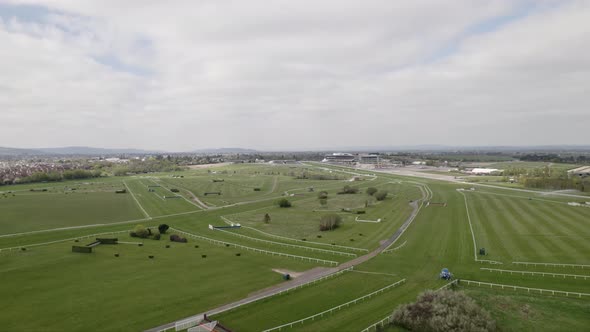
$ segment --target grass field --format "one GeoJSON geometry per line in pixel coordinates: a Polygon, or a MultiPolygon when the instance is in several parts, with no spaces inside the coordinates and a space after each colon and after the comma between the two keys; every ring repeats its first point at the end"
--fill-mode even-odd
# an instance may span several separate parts
{"type": "Polygon", "coordinates": [[[0,224],[2,228],[0,234],[7,234],[56,228],[118,222],[122,221],[145,218],[137,206],[130,194],[116,194],[112,191],[85,192],[72,191],[68,193],[41,192],[30,193],[26,191],[15,193],[15,196],[9,196],[0,200],[0,224]]]}
{"type": "MultiPolygon", "coordinates": [[[[274,269],[302,272],[329,265],[309,261],[315,259],[334,261],[341,264],[369,253],[396,232],[413,213],[412,200],[419,207],[417,216],[390,248],[395,250],[375,255],[342,275],[212,316],[234,331],[257,331],[297,320],[351,300],[404,278],[406,282],[381,294],[293,328],[299,331],[359,331],[390,314],[399,304],[410,302],[424,289],[437,289],[447,283],[437,278],[442,267],[448,267],[457,278],[517,286],[590,293],[590,278],[575,278],[570,275],[590,276],[590,267],[516,265],[515,261],[590,265],[590,208],[569,206],[570,197],[477,186],[476,190],[456,191],[468,185],[390,175],[311,163],[297,166],[237,165],[164,174],[70,182],[3,187],[0,196],[0,248],[17,248],[0,251],[0,290],[4,300],[0,304],[0,322],[9,331],[62,330],[140,331],[216,308],[267,288],[286,283],[274,269]],[[126,234],[137,224],[154,227],[161,223],[220,243],[188,238],[188,244],[171,243],[165,235],[160,241],[132,238],[126,234]],[[122,241],[143,241],[143,247],[131,244],[99,245],[92,254],[71,253],[71,245],[89,243],[93,238],[73,242],[84,235],[123,230],[115,236],[122,241]],[[319,217],[334,212],[342,216],[343,225],[334,231],[319,232],[319,217]],[[367,186],[389,191],[387,199],[379,202],[365,193],[367,186]],[[242,228],[223,231],[210,230],[207,225],[224,226],[228,220],[242,224],[242,228]],[[344,184],[359,188],[359,194],[338,195],[344,184]],[[274,201],[285,196],[294,204],[291,208],[279,208],[274,201]],[[316,194],[323,189],[328,192],[328,205],[320,205],[316,194]],[[525,275],[521,272],[548,272],[571,276],[525,275]],[[222,191],[222,196],[203,196],[210,191],[222,191]],[[364,210],[364,215],[346,212],[341,209],[364,210]],[[493,265],[475,260],[495,260],[504,264],[493,265]],[[487,256],[476,255],[480,247],[486,247],[487,256]],[[114,194],[115,189],[128,188],[127,194],[114,194]],[[382,219],[380,223],[361,222],[357,220],[382,219]],[[272,217],[269,224],[262,219],[267,212],[272,217]],[[6,235],[40,230],[31,234],[6,235]],[[48,189],[40,193],[30,188],[48,189]],[[361,181],[349,181],[355,175],[361,181]]],[[[582,330],[589,325],[590,297],[579,299],[514,291],[460,286],[493,314],[501,330],[582,330]]]]}

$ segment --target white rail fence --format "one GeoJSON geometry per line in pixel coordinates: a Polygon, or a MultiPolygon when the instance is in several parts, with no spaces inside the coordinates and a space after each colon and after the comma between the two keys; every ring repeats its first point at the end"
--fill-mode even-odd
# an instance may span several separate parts
{"type": "Polygon", "coordinates": [[[443,290],[452,286],[453,285],[457,284],[459,280],[460,279],[456,279],[444,285],[436,290],[436,292],[443,290]]]}
{"type": "Polygon", "coordinates": [[[275,327],[262,331],[267,332],[278,330],[289,327],[290,328],[297,324],[302,324],[310,320],[314,320],[319,317],[322,317],[335,311],[349,306],[357,303],[363,300],[371,297],[377,294],[381,293],[406,281],[406,279],[402,279],[394,283],[371,293],[365,295],[353,300],[329,309],[324,311],[302,319],[288,323],[275,327]]]}
{"type": "Polygon", "coordinates": [[[384,254],[389,253],[400,249],[406,245],[407,241],[407,240],[402,243],[402,244],[397,247],[390,249],[385,250],[381,253],[384,254]]]}
{"type": "Polygon", "coordinates": [[[314,251],[343,256],[356,257],[358,256],[352,253],[342,252],[325,249],[315,248],[306,246],[291,244],[261,239],[244,235],[221,229],[217,228],[213,228],[214,230],[224,232],[224,233],[254,241],[287,247],[295,248],[299,248],[311,251],[314,251]]]}
{"type": "Polygon", "coordinates": [[[171,227],[170,230],[186,235],[190,237],[207,241],[216,244],[231,246],[259,253],[267,254],[273,256],[279,256],[291,258],[298,259],[305,261],[320,263],[324,264],[337,266],[339,263],[335,261],[327,260],[320,259],[311,257],[301,256],[278,252],[271,251],[250,247],[228,242],[214,239],[190,233],[180,230],[171,227]]]}
{"type": "Polygon", "coordinates": [[[548,272],[528,271],[506,270],[502,269],[480,268],[482,270],[493,272],[499,272],[500,274],[507,273],[513,274],[530,275],[541,276],[564,277],[562,278],[570,277],[576,279],[582,279],[587,280],[590,276],[590,275],[580,275],[570,274],[556,273],[548,272]]]}
{"type": "Polygon", "coordinates": [[[585,268],[590,268],[590,265],[582,264],[576,264],[556,263],[551,263],[531,262],[512,262],[512,264],[530,266],[530,265],[535,266],[556,267],[565,267],[580,268],[584,269],[585,268]]]}
{"type": "Polygon", "coordinates": [[[110,235],[114,234],[125,233],[129,230],[125,230],[123,231],[109,232],[99,233],[88,235],[77,237],[63,239],[52,241],[40,243],[28,244],[24,244],[19,246],[6,248],[0,248],[0,252],[9,252],[15,250],[22,250],[22,248],[27,248],[47,245],[66,242],[71,241],[84,239],[104,235],[110,235]]]}
{"type": "Polygon", "coordinates": [[[175,331],[179,331],[188,329],[197,325],[203,321],[204,319],[204,315],[197,315],[199,316],[192,317],[179,321],[175,322],[175,331]]]}
{"type": "MultiPolygon", "coordinates": [[[[305,241],[282,236],[269,233],[259,230],[255,228],[241,225],[241,227],[245,229],[249,229],[265,235],[270,237],[292,241],[304,243],[309,243],[317,245],[329,246],[333,248],[339,248],[348,250],[353,251],[368,252],[368,249],[351,247],[325,243],[310,241],[305,241]]],[[[236,223],[221,215],[221,219],[228,224],[236,224],[236,223]]]]}
{"type": "Polygon", "coordinates": [[[570,295],[580,297],[578,298],[586,297],[590,297],[589,293],[574,292],[568,291],[552,290],[536,288],[532,288],[520,286],[511,285],[499,284],[477,281],[470,280],[460,279],[459,283],[467,283],[467,285],[474,284],[478,286],[488,286],[491,288],[497,287],[496,288],[506,289],[510,290],[511,289],[515,291],[518,290],[525,290],[529,293],[531,292],[535,293],[537,292],[540,294],[563,295],[569,297],[570,295]]]}
{"type": "Polygon", "coordinates": [[[362,332],[368,332],[375,331],[380,327],[382,328],[392,323],[393,322],[392,315],[388,315],[388,316],[377,322],[369,326],[361,331],[362,332]]]}

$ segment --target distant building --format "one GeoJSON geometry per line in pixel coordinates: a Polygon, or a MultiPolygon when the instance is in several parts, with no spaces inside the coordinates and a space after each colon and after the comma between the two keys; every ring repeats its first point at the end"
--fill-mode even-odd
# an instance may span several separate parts
{"type": "Polygon", "coordinates": [[[498,175],[503,173],[503,170],[487,168],[475,168],[471,170],[470,173],[476,175],[498,175]]]}
{"type": "Polygon", "coordinates": [[[293,160],[272,160],[268,162],[270,163],[268,164],[299,164],[299,161],[293,160]]]}
{"type": "Polygon", "coordinates": [[[577,168],[568,171],[568,176],[571,177],[586,177],[590,176],[590,166],[585,166],[577,168]]]}
{"type": "Polygon", "coordinates": [[[349,153],[331,153],[333,154],[326,155],[322,161],[322,162],[329,163],[351,164],[355,163],[355,156],[349,153]]]}
{"type": "Polygon", "coordinates": [[[370,164],[377,165],[381,163],[381,159],[380,155],[376,154],[367,154],[365,155],[360,155],[359,158],[359,162],[362,164],[370,164]]]}

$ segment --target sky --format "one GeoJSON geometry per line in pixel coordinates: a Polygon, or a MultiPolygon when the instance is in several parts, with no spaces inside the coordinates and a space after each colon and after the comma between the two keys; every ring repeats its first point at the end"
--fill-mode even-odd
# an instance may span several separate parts
{"type": "Polygon", "coordinates": [[[67,146],[83,146],[187,151],[204,148],[237,147],[273,150],[329,148],[363,146],[401,146],[435,144],[463,146],[590,144],[590,1],[455,0],[451,1],[245,0],[199,0],[177,1],[137,0],[0,0],[0,146],[25,148],[67,146]]]}

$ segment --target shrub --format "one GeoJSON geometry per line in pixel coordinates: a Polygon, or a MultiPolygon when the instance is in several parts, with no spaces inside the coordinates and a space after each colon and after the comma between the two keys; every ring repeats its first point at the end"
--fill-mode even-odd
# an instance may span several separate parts
{"type": "Polygon", "coordinates": [[[136,233],[132,231],[129,233],[130,237],[138,237],[136,233]]]}
{"type": "Polygon", "coordinates": [[[179,236],[180,235],[173,234],[171,235],[170,236],[170,241],[175,242],[187,243],[187,239],[179,236]]]}
{"type": "Polygon", "coordinates": [[[340,224],[342,220],[342,219],[339,215],[335,214],[329,214],[321,217],[320,222],[320,231],[327,231],[336,229],[340,224]]]}
{"type": "Polygon", "coordinates": [[[149,231],[142,225],[136,225],[133,232],[135,233],[137,237],[142,238],[147,238],[149,234],[149,231]]]}
{"type": "Polygon", "coordinates": [[[328,197],[328,192],[326,191],[320,191],[318,194],[318,199],[327,199],[328,197]]]}
{"type": "Polygon", "coordinates": [[[261,188],[255,188],[252,190],[257,191],[261,191],[261,188]]]}
{"type": "Polygon", "coordinates": [[[356,214],[364,214],[367,212],[364,210],[358,210],[357,209],[356,214]]]}
{"type": "Polygon", "coordinates": [[[387,191],[380,191],[374,194],[375,197],[378,201],[382,201],[387,197],[388,193],[387,191]]]}
{"type": "Polygon", "coordinates": [[[264,223],[269,224],[271,222],[271,218],[269,214],[267,212],[264,216],[264,223]]]}
{"type": "Polygon", "coordinates": [[[458,292],[447,290],[443,290],[438,292],[428,291],[421,293],[415,303],[402,305],[395,310],[392,317],[395,324],[410,330],[415,331],[435,332],[442,331],[474,331],[479,332],[496,331],[496,326],[495,322],[491,317],[489,313],[477,305],[474,300],[462,292],[458,292]]]}
{"type": "Polygon", "coordinates": [[[174,193],[178,193],[179,191],[179,189],[175,188],[171,188],[170,191],[174,193]]]}
{"type": "Polygon", "coordinates": [[[158,227],[159,233],[161,234],[165,234],[166,232],[169,228],[170,227],[166,224],[160,224],[158,227]]]}
{"type": "Polygon", "coordinates": [[[319,201],[320,205],[324,206],[327,205],[328,201],[326,198],[323,198],[319,199],[319,201]]]}
{"type": "Polygon", "coordinates": [[[161,234],[159,233],[155,233],[152,237],[153,240],[160,240],[161,236],[161,234]]]}
{"type": "Polygon", "coordinates": [[[368,187],[370,188],[367,188],[366,192],[367,194],[372,196],[373,195],[378,191],[377,188],[372,187],[368,187]]]}
{"type": "Polygon", "coordinates": [[[345,185],[342,190],[343,191],[338,192],[338,194],[354,194],[358,193],[358,188],[350,187],[349,185],[345,185]]]}
{"type": "Polygon", "coordinates": [[[277,201],[277,205],[282,208],[287,208],[292,206],[291,202],[285,198],[283,198],[277,201]]]}

